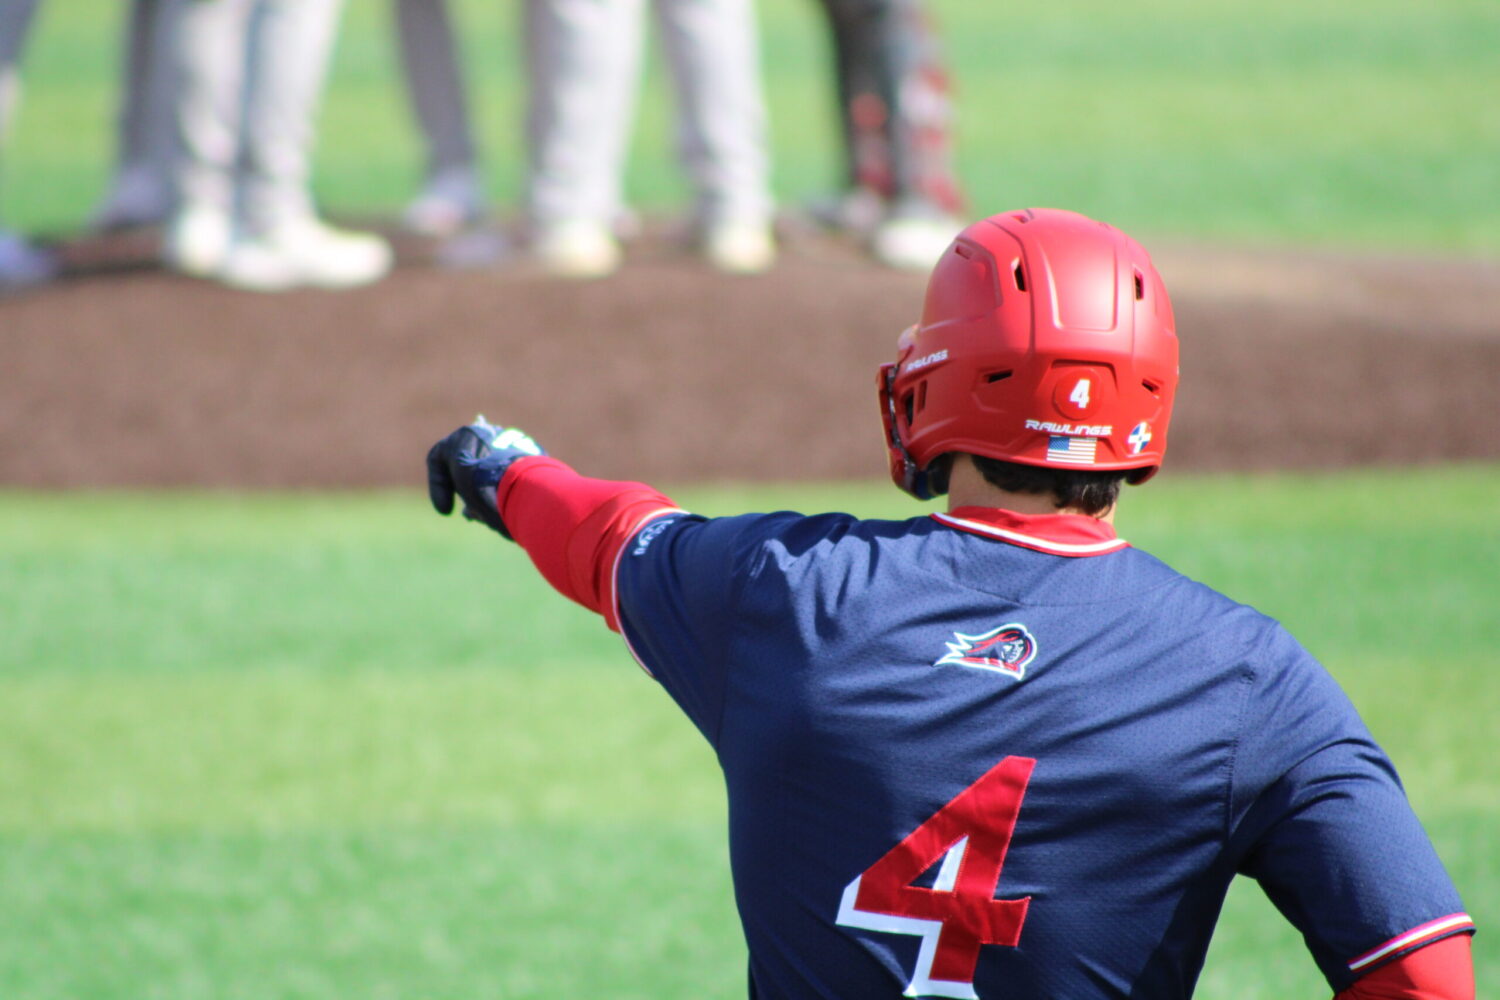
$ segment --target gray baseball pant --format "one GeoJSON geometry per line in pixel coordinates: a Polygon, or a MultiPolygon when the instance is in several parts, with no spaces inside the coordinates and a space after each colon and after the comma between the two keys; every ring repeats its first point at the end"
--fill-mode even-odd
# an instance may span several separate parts
{"type": "Polygon", "coordinates": [[[148,177],[165,192],[172,187],[171,173],[177,136],[174,106],[176,89],[173,33],[183,0],[132,0],[126,29],[124,86],[118,113],[115,177],[130,173],[148,177]]]}
{"type": "Polygon", "coordinates": [[[460,71],[448,0],[395,0],[395,12],[400,51],[410,99],[427,147],[426,171],[429,178],[446,171],[476,169],[476,155],[465,91],[460,71]]]}

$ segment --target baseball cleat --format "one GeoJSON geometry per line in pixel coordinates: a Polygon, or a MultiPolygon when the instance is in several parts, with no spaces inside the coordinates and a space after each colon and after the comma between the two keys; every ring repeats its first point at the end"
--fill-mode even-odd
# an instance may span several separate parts
{"type": "Polygon", "coordinates": [[[244,290],[271,292],[306,286],[334,289],[356,287],[374,282],[385,276],[392,266],[393,254],[389,244],[377,235],[339,230],[311,217],[283,221],[259,237],[236,241],[216,276],[226,285],[244,290]]]}
{"type": "Polygon", "coordinates": [[[231,244],[232,222],[227,211],[207,206],[195,205],[183,207],[170,221],[164,236],[163,257],[167,266],[182,273],[197,277],[212,277],[223,267],[231,244]]]}
{"type": "Polygon", "coordinates": [[[454,168],[437,173],[430,177],[421,193],[407,207],[403,215],[403,225],[411,232],[430,237],[445,237],[457,234],[480,220],[484,214],[484,200],[479,182],[473,171],[468,168],[454,168]]]}
{"type": "Polygon", "coordinates": [[[585,220],[575,220],[540,227],[533,240],[532,253],[543,268],[556,276],[572,278],[593,278],[606,276],[617,270],[622,261],[622,249],[607,225],[585,220]]]}
{"type": "Polygon", "coordinates": [[[814,200],[807,205],[807,214],[817,224],[832,231],[866,237],[874,231],[886,214],[885,201],[875,192],[863,187],[857,187],[842,194],[814,200]]]}
{"type": "Polygon", "coordinates": [[[765,272],[773,265],[776,257],[776,248],[770,225],[765,223],[741,222],[725,222],[709,226],[704,235],[702,251],[709,263],[718,270],[732,274],[753,274],[765,272]]]}
{"type": "Polygon", "coordinates": [[[165,224],[172,218],[174,200],[169,181],[155,172],[141,167],[126,169],[117,174],[107,195],[90,217],[88,227],[95,232],[116,232],[165,224]]]}
{"type": "Polygon", "coordinates": [[[926,272],[933,267],[964,225],[947,216],[908,216],[896,215],[881,224],[875,231],[871,239],[871,250],[877,259],[888,266],[896,269],[926,272]]]}

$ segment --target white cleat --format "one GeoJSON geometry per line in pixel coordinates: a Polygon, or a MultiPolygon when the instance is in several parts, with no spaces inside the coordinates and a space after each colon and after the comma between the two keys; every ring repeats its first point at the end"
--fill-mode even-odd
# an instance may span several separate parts
{"type": "Polygon", "coordinates": [[[876,229],[871,240],[871,249],[877,259],[891,268],[920,272],[930,270],[964,226],[948,216],[898,216],[886,220],[876,229]]]}
{"type": "Polygon", "coordinates": [[[185,207],[172,217],[165,232],[163,246],[163,258],[168,267],[194,277],[214,277],[223,266],[230,248],[232,232],[232,222],[228,213],[220,209],[200,205],[185,207]]]}
{"type": "Polygon", "coordinates": [[[430,237],[439,238],[455,235],[478,222],[484,216],[484,200],[478,180],[472,170],[464,168],[443,171],[430,177],[422,191],[408,206],[403,215],[403,225],[411,232],[430,237]]]}
{"type": "Polygon", "coordinates": [[[704,256],[713,267],[725,273],[745,275],[763,273],[775,263],[776,249],[771,227],[765,223],[739,222],[724,222],[710,226],[704,234],[703,247],[704,256]]]}
{"type": "Polygon", "coordinates": [[[608,226],[592,221],[576,220],[543,226],[537,232],[532,243],[532,254],[545,270],[556,276],[581,279],[603,277],[619,269],[623,255],[620,245],[608,226]]]}
{"type": "Polygon", "coordinates": [[[388,273],[393,263],[393,253],[389,244],[377,235],[339,230],[310,217],[281,222],[261,236],[241,240],[234,243],[216,277],[228,286],[249,291],[273,292],[308,286],[332,289],[351,288],[376,282],[388,273]]]}

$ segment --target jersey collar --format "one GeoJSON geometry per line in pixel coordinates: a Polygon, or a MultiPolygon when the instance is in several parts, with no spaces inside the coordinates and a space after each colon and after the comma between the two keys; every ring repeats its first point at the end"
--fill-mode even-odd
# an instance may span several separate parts
{"type": "Polygon", "coordinates": [[[1101,555],[1125,549],[1129,543],[1117,537],[1112,525],[1092,517],[1074,514],[1027,515],[999,508],[965,506],[948,513],[934,512],[931,517],[944,525],[963,531],[1049,554],[1074,557],[1101,555]]]}

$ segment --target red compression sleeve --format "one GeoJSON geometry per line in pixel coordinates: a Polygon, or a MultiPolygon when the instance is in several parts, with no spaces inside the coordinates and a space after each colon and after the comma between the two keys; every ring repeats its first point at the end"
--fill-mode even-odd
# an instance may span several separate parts
{"type": "Polygon", "coordinates": [[[1403,956],[1365,975],[1349,988],[1337,994],[1334,1000],[1475,1000],[1475,987],[1469,934],[1460,934],[1440,940],[1403,956]]]}
{"type": "Polygon", "coordinates": [[[518,459],[507,471],[497,490],[497,507],[506,526],[548,582],[562,594],[603,616],[611,630],[619,631],[614,595],[614,570],[619,553],[644,523],[657,515],[679,510],[670,499],[643,483],[609,481],[582,477],[563,462],[545,456],[518,459]]]}

